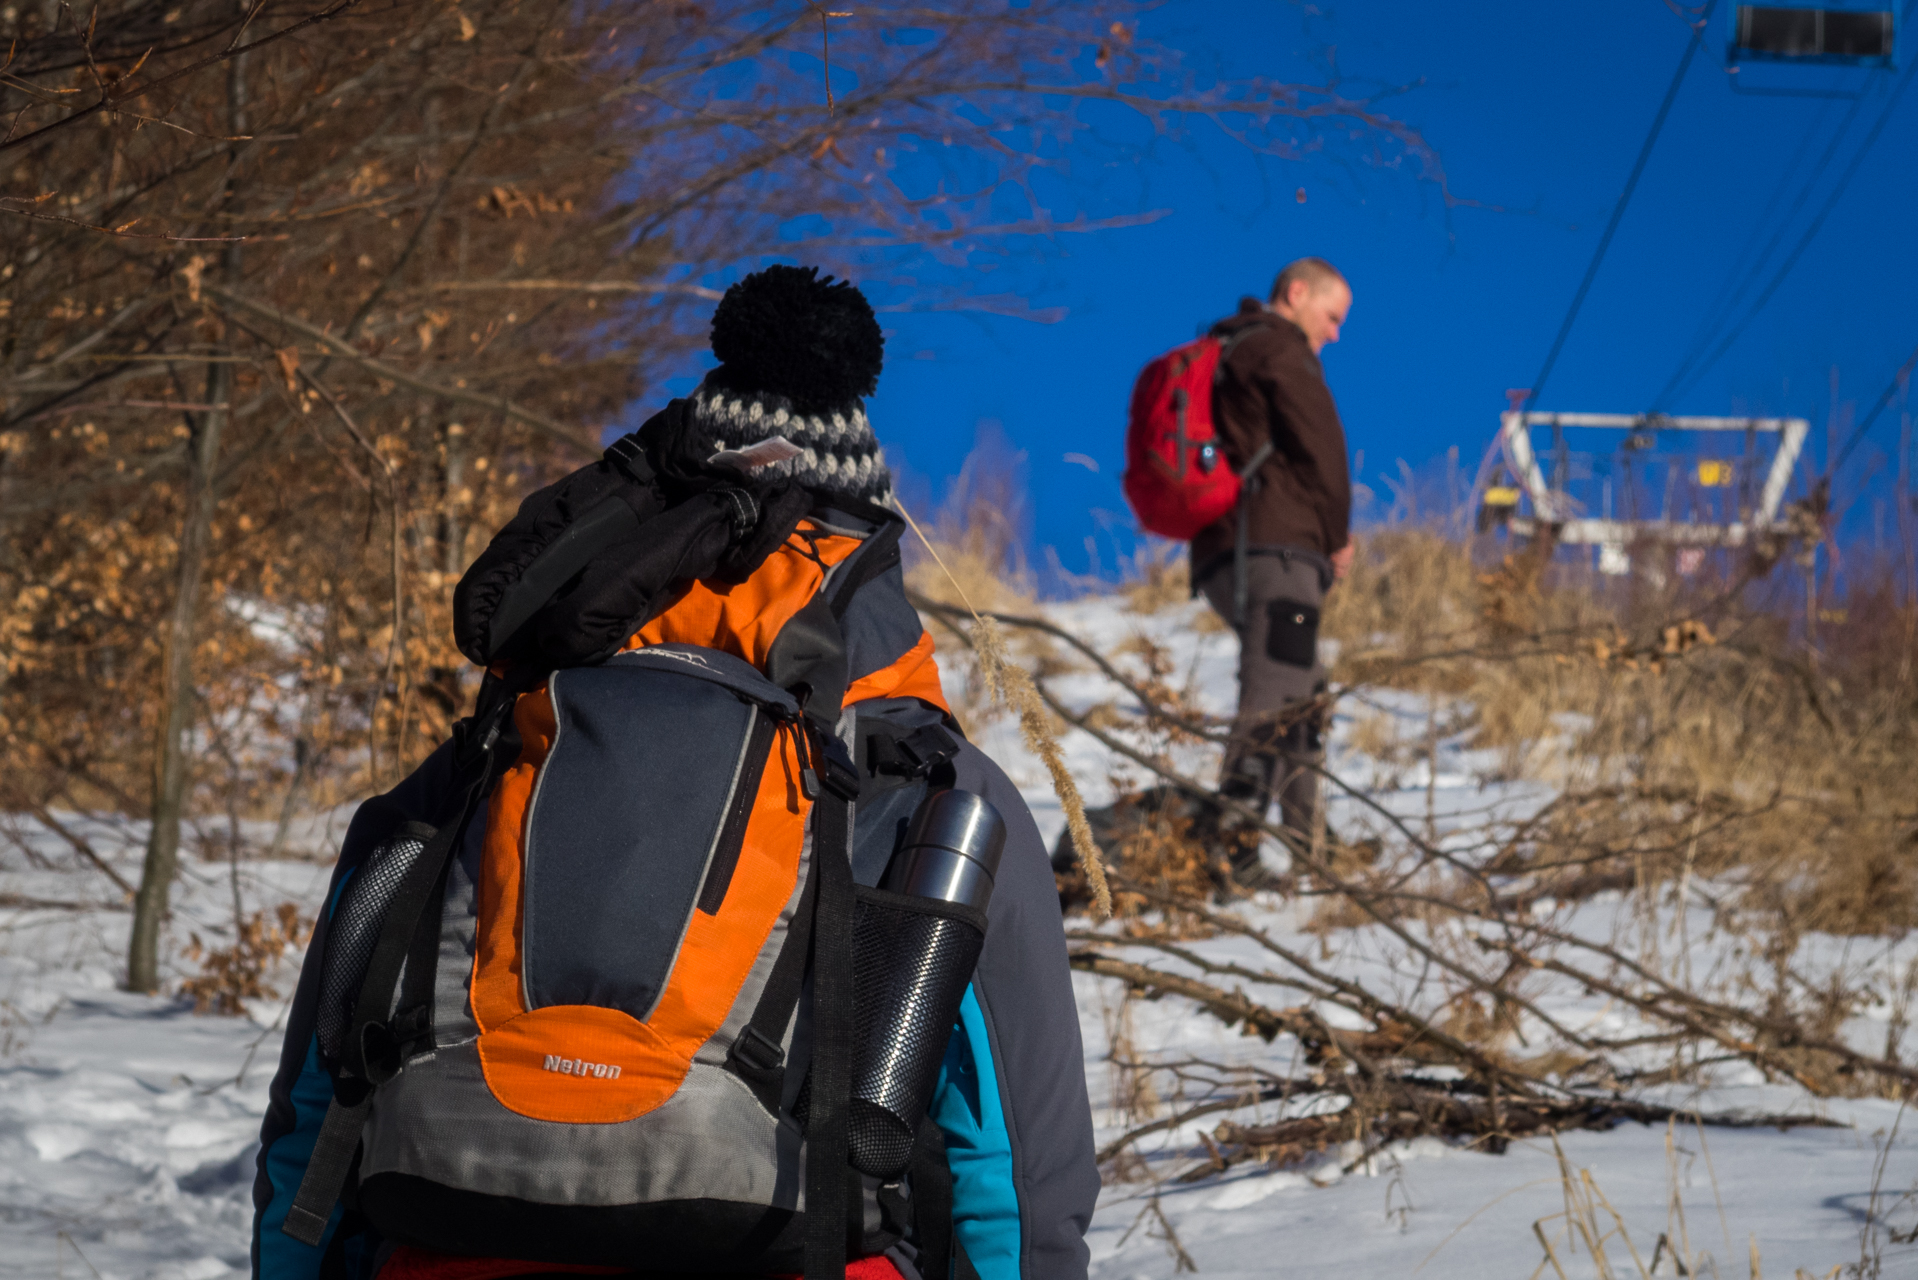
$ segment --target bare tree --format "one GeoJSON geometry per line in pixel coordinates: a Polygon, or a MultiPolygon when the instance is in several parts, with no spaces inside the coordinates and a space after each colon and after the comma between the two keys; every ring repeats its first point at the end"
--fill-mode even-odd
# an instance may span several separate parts
{"type": "Polygon", "coordinates": [[[915,260],[979,263],[1029,239],[1151,215],[1132,209],[1056,224],[1035,189],[1036,174],[1103,146],[1085,126],[1091,104],[1129,112],[1166,134],[1210,117],[1256,149],[1287,156],[1321,142],[1429,157],[1414,134],[1339,92],[1251,82],[1197,86],[1175,52],[1139,41],[1133,5],[1098,11],[1065,0],[868,7],[846,17],[805,4],[465,0],[455,3],[106,0],[85,14],[62,3],[17,18],[14,62],[1,86],[4,246],[0,248],[0,637],[8,642],[0,715],[19,796],[151,814],[153,820],[129,963],[129,985],[152,990],[182,817],[203,793],[240,812],[289,813],[295,788],[322,804],[388,784],[462,709],[468,675],[448,636],[446,605],[459,568],[527,488],[586,458],[660,377],[687,366],[721,274],[772,256],[804,256],[881,284],[895,304],[1021,307],[1018,298],[934,298],[911,284],[915,260]],[[200,757],[195,733],[213,717],[250,718],[231,768],[200,757]],[[283,716],[240,694],[273,683],[283,716]]]}

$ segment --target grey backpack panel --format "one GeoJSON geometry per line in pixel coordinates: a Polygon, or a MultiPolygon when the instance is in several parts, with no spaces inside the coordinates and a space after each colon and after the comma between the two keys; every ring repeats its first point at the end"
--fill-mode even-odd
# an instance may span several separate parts
{"type": "Polygon", "coordinates": [[[577,668],[573,673],[589,670],[608,671],[635,669],[665,672],[718,685],[787,719],[798,715],[799,707],[793,695],[770,680],[744,659],[717,649],[689,644],[672,643],[654,645],[618,654],[596,668],[577,668]]]}
{"type": "Polygon", "coordinates": [[[714,1199],[799,1209],[803,1184],[800,1131],[794,1121],[770,1116],[741,1081],[724,1069],[696,1062],[681,1086],[663,1105],[631,1121],[598,1125],[547,1122],[518,1115],[499,1103],[485,1084],[476,1043],[445,1048],[415,1062],[379,1094],[363,1134],[362,1181],[387,1173],[409,1174],[448,1187],[542,1204],[608,1206],[714,1199]]]}
{"type": "MultiPolygon", "coordinates": [[[[671,661],[644,668],[623,662],[556,672],[548,686],[558,728],[529,807],[524,839],[522,977],[527,1008],[597,1004],[646,1021],[665,986],[722,835],[736,788],[757,786],[757,774],[747,779],[748,765],[763,763],[766,742],[752,731],[761,712],[720,679],[687,679],[671,661]],[[748,761],[754,741],[760,741],[760,761],[748,761]]],[[[700,661],[729,657],[708,649],[700,661]]]]}

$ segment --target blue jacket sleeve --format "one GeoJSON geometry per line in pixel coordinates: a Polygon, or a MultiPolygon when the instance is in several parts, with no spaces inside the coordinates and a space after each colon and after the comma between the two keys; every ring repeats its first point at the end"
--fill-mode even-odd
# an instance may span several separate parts
{"type": "Polygon", "coordinates": [[[983,1280],[1015,1280],[1019,1277],[1023,1238],[1013,1164],[1013,1151],[982,1011],[975,993],[969,989],[948,1047],[931,1113],[945,1136],[948,1161],[953,1178],[953,1228],[966,1254],[983,1280]]]}
{"type": "Polygon", "coordinates": [[[327,927],[335,904],[354,867],[343,857],[336,870],[309,945],[290,1013],[280,1066],[269,1090],[269,1106],[263,1125],[254,1191],[255,1217],[252,1250],[255,1276],[276,1280],[315,1280],[342,1213],[337,1206],[319,1246],[307,1246],[281,1231],[305,1172],[333,1094],[332,1080],[320,1064],[314,1024],[327,927]]]}

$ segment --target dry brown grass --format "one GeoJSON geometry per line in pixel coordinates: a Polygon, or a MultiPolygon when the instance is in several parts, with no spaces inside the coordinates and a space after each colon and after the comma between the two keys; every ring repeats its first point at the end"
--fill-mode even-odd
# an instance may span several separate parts
{"type": "MultiPolygon", "coordinates": [[[[935,511],[913,511],[918,535],[902,540],[907,588],[918,596],[970,612],[1028,614],[1036,609],[1036,585],[1022,554],[1018,518],[1022,503],[1016,466],[1002,452],[979,449],[969,458],[963,472],[949,487],[944,501],[935,511]]],[[[940,647],[946,694],[963,725],[978,727],[992,723],[1005,714],[971,651],[951,625],[930,614],[926,619],[940,647]]],[[[1030,635],[1017,633],[1007,638],[1018,661],[1036,666],[1047,650],[1030,635]]]]}
{"type": "MultiPolygon", "coordinates": [[[[1183,605],[1193,597],[1190,566],[1184,545],[1156,538],[1142,538],[1132,558],[1121,565],[1121,588],[1134,612],[1152,614],[1183,605]]],[[[1206,630],[1223,629],[1224,623],[1206,610],[1199,625],[1206,630]]]]}
{"type": "MultiPolygon", "coordinates": [[[[1526,817],[1438,813],[1371,824],[1381,839],[1292,848],[1291,892],[1309,896],[1303,931],[1316,937],[1316,960],[1275,937],[1247,934],[1273,956],[1270,981],[1343,1005],[1377,1027],[1415,1027],[1422,1047],[1490,1088],[1529,1092],[1698,1079],[1702,1064],[1736,1057],[1818,1094],[1896,1094],[1918,1080],[1898,1056],[1912,993],[1901,994],[1883,1051],[1848,1042],[1845,1029],[1864,1009],[1887,1000],[1882,972],[1807,959],[1818,935],[1896,936],[1918,923],[1918,878],[1909,855],[1918,827],[1918,743],[1914,743],[1914,610],[1899,593],[1822,619],[1816,645],[1793,623],[1790,588],[1773,594],[1759,578],[1690,587],[1601,582],[1540,556],[1475,562],[1471,548],[1425,531],[1401,528],[1367,539],[1350,582],[1333,594],[1326,634],[1341,645],[1333,698],[1390,690],[1420,695],[1428,714],[1361,716],[1358,744],[1390,770],[1435,766],[1441,739],[1500,752],[1505,778],[1546,783],[1553,797],[1526,817]],[[1314,971],[1357,929],[1421,972],[1420,991],[1387,999],[1314,971]],[[1567,982],[1625,1012],[1639,1028],[1621,1036],[1580,1029],[1551,1015],[1540,998],[1567,982]],[[1569,931],[1567,909],[1604,893],[1622,901],[1602,939],[1569,931]],[[1717,944],[1698,953],[1685,923],[1702,910],[1717,944]],[[1645,1063],[1650,1044],[1666,1065],[1645,1063]]],[[[1193,965],[1179,938],[1245,928],[1207,905],[1206,856],[1178,807],[1109,835],[1125,875],[1116,886],[1127,939],[1193,965]]],[[[1207,784],[1172,767],[1168,744],[1221,731],[1162,678],[1150,646],[1127,645],[1125,698],[1080,716],[1053,699],[1052,710],[1186,797],[1205,798],[1207,784]]],[[[1164,987],[1269,1035],[1285,1018],[1187,983],[1164,987]]]]}
{"type": "MultiPolygon", "coordinates": [[[[1351,577],[1329,597],[1323,636],[1339,645],[1332,696],[1358,717],[1349,744],[1403,778],[1437,762],[1440,740],[1494,751],[1502,780],[1542,783],[1553,797],[1526,817],[1427,812],[1423,820],[1368,812],[1376,838],[1290,849],[1293,911],[1277,916],[1218,906],[1219,857],[1194,815],[1219,802],[1209,777],[1180,772],[1193,742],[1224,740],[1157,644],[1137,637],[1096,656],[1058,629],[1023,629],[1033,688],[1054,718],[1095,737],[1127,773],[1115,810],[1094,815],[1113,865],[1114,927],[1068,927],[1073,967],[1121,986],[1120,1006],[1106,1010],[1113,1107],[1132,1127],[1100,1152],[1108,1179],[1196,1182],[1252,1161],[1274,1166],[1357,1156],[1348,1169],[1415,1134],[1439,1133],[1494,1153],[1516,1138],[1627,1120],[1670,1123],[1677,1114],[1634,1094],[1643,1087],[1711,1083],[1716,1064],[1741,1062],[1816,1095],[1902,1096],[1918,1085],[1904,1042],[1918,998],[1918,972],[1828,958],[1858,936],[1896,936],[1918,924],[1918,643],[1918,614],[1907,591],[1855,591],[1846,609],[1821,608],[1809,633],[1794,567],[1707,582],[1606,581],[1544,554],[1498,556],[1428,529],[1402,526],[1365,536],[1351,577]],[[1170,998],[1256,1037],[1293,1041],[1256,1066],[1140,1051],[1129,1001],[1170,998]],[[1113,695],[1082,712],[1051,693],[1047,679],[1066,668],[1104,671],[1113,695]],[[1266,1123],[1227,1118],[1256,1103],[1320,1096],[1325,1110],[1266,1123]],[[1208,1116],[1211,1132],[1147,1157],[1141,1144],[1208,1116]],[[1364,711],[1365,697],[1414,693],[1428,712],[1364,711]],[[1860,1013],[1888,1006],[1882,1044],[1857,1039],[1860,1013]],[[1390,979],[1350,978],[1345,958],[1376,953],[1390,979]],[[1603,894],[1618,905],[1575,916],[1576,907],[1603,894]],[[1463,1079],[1435,1084],[1432,1067],[1454,1068],[1463,1079]]],[[[1683,1219],[1630,1236],[1588,1173],[1563,1165],[1568,1210],[1536,1224],[1545,1270],[1575,1242],[1587,1257],[1614,1249],[1607,1274],[1656,1274],[1673,1254],[1687,1267],[1712,1264],[1685,1239],[1683,1219]]],[[[1017,555],[955,519],[944,534],[980,595],[1038,613],[1017,555]]],[[[1182,563],[1166,557],[1136,565],[1119,588],[1130,611],[1158,613],[1187,599],[1182,563]]],[[[1686,1116],[1687,1124],[1825,1124],[1813,1114],[1686,1116]]],[[[948,663],[979,638],[969,620],[941,615],[948,663]]]]}
{"type": "MultiPolygon", "coordinates": [[[[1918,611],[1888,589],[1870,593],[1822,629],[1816,649],[1760,587],[1729,584],[1602,595],[1580,576],[1533,556],[1510,557],[1489,569],[1473,563],[1470,547],[1427,532],[1403,529],[1365,539],[1352,578],[1328,602],[1326,632],[1342,644],[1335,677],[1349,688],[1384,686],[1418,692],[1433,701],[1439,721],[1470,724],[1473,745],[1500,749],[1508,777],[1542,777],[1564,792],[1508,850],[1501,865],[1588,879],[1595,890],[1619,879],[1644,884],[1731,875],[1745,887],[1751,906],[1793,931],[1877,934],[1918,925],[1918,870],[1911,855],[1918,838],[1918,737],[1912,716],[1918,611]]],[[[1361,736],[1386,759],[1410,750],[1383,720],[1361,724],[1361,736]]]]}

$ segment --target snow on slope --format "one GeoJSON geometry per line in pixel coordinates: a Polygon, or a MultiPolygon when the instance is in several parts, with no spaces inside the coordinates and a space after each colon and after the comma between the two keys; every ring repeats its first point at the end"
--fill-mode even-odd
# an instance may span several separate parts
{"type": "MultiPolygon", "coordinates": [[[[255,1132],[279,1049],[281,1000],[254,1001],[246,1018],[197,1017],[186,1002],[117,992],[129,919],[103,875],[75,861],[61,839],[22,820],[0,817],[46,866],[0,840],[0,1278],[57,1276],[212,1280],[246,1271],[255,1132]]],[[[1532,1277],[1544,1259],[1532,1225],[1565,1208],[1550,1140],[1524,1142],[1495,1157],[1426,1138],[1358,1163],[1355,1149],[1291,1171],[1244,1170],[1192,1183],[1119,1182],[1104,1189],[1089,1238],[1099,1280],[1171,1276],[1178,1265],[1168,1231],[1205,1276],[1532,1277]]],[[[1818,1112],[1849,1128],[1677,1131],[1632,1126],[1560,1139],[1571,1167],[1588,1169],[1648,1266],[1659,1233],[1679,1235],[1674,1190],[1693,1253],[1710,1253],[1717,1274],[1746,1276],[1752,1241],[1773,1278],[1856,1261],[1881,1141],[1898,1121],[1893,1103],[1822,1102],[1744,1073],[1723,1073],[1711,1089],[1656,1099],[1707,1111],[1818,1112]]],[[[310,915],[324,890],[333,836],[324,822],[296,843],[311,859],[187,862],[168,939],[170,984],[194,971],[180,953],[193,932],[215,947],[230,941],[235,891],[247,912],[292,900],[310,915]]],[[[1524,814],[1550,794],[1538,785],[1495,781],[1490,756],[1442,741],[1436,773],[1394,771],[1350,752],[1351,719],[1343,715],[1334,730],[1334,768],[1402,817],[1524,814]]],[[[1112,599],[1056,606],[1053,618],[1108,654],[1138,632],[1163,644],[1201,707],[1229,712],[1236,655],[1231,637],[1197,630],[1190,607],[1142,618],[1112,599]]],[[[1131,1005],[1131,1040],[1138,1053],[1287,1068],[1293,1046],[1244,1038],[1173,999],[1131,1005]]],[[[1113,985],[1076,973],[1088,1077],[1102,1144],[1128,1127],[1112,1108],[1106,1029],[1120,1002],[1113,985]]],[[[1049,840],[1064,826],[1041,764],[1025,752],[1009,719],[977,727],[980,740],[1022,786],[1049,840]]],[[[85,821],[82,834],[127,879],[137,878],[144,831],[136,824],[85,821]]],[[[1086,735],[1065,739],[1067,758],[1093,805],[1109,801],[1114,760],[1086,735]]],[[[1329,966],[1390,984],[1392,955],[1357,935],[1339,941],[1329,966]]],[[[1148,1167],[1162,1180],[1190,1166],[1198,1124],[1142,1145],[1148,1167]]],[[[1887,1201],[1918,1183],[1918,1146],[1900,1132],[1879,1180],[1887,1201]]],[[[1318,947],[1293,908],[1272,901],[1247,908],[1275,936],[1318,947]]],[[[1080,707],[1123,697],[1096,675],[1057,676],[1050,687],[1080,707]]],[[[1426,715],[1417,700],[1385,695],[1361,711],[1403,719],[1411,738],[1423,736],[1426,715]]],[[[1555,1014],[1617,1017],[1578,992],[1546,992],[1555,1014]]],[[[1918,1276],[1918,1246],[1889,1247],[1884,1275],[1918,1276]]],[[[1575,918],[1579,928],[1608,929],[1617,904],[1597,901],[1575,918]]],[[[1345,798],[1329,814],[1342,831],[1365,826],[1364,808],[1345,798]]],[[[1911,958],[1909,950],[1878,946],[1859,962],[1889,967],[1911,958]]],[[[1201,778],[1213,767],[1203,750],[1185,749],[1179,765],[1201,778]]],[[[1192,944],[1207,955],[1232,955],[1244,940],[1214,939],[1192,944]]],[[[1619,1275],[1639,1274],[1616,1238],[1606,1245],[1619,1275]]],[[[1593,1275],[1590,1258],[1565,1256],[1567,1276],[1593,1275]]],[[[298,960],[289,956],[273,980],[289,993],[298,960]]],[[[1235,1117],[1270,1121],[1282,1114],[1270,1104],[1235,1117]]],[[[1894,1228],[1915,1225],[1908,1204],[1891,1214],[1894,1228]]],[[[1284,1004],[1283,992],[1251,990],[1254,998],[1284,1004]]]]}

